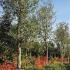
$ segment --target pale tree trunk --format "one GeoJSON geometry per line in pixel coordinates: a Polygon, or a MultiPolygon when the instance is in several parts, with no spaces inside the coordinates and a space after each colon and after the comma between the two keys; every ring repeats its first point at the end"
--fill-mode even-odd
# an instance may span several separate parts
{"type": "Polygon", "coordinates": [[[19,64],[18,65],[19,69],[21,69],[21,47],[19,47],[19,58],[18,56],[19,60],[19,64]]]}

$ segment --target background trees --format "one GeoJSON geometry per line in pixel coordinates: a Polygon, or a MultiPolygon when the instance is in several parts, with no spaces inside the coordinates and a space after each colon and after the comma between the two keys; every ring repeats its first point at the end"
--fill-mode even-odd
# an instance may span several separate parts
{"type": "MultiPolygon", "coordinates": [[[[34,55],[35,56],[39,57],[40,56],[46,56],[47,54],[47,60],[49,55],[50,58],[51,56],[54,57],[59,55],[59,56],[61,55],[67,57],[65,56],[70,56],[70,46],[68,45],[69,39],[69,31],[68,24],[64,22],[59,23],[55,31],[55,32],[54,36],[55,34],[56,40],[52,34],[53,27],[52,26],[54,22],[54,13],[55,15],[54,11],[53,6],[51,2],[52,1],[47,1],[47,5],[45,6],[43,6],[39,8],[38,6],[39,0],[3,0],[3,6],[2,4],[4,14],[3,14],[2,18],[0,22],[0,55],[1,53],[0,57],[2,60],[2,58],[6,59],[10,59],[9,57],[13,58],[12,57],[12,52],[20,52],[21,55],[22,53],[22,61],[27,58],[27,59],[31,60],[29,59],[32,59],[34,55]],[[56,46],[57,45],[55,48],[54,45],[51,39],[52,38],[52,36],[55,41],[56,46]],[[22,48],[22,51],[19,51],[16,49],[21,48],[22,48]],[[6,55],[6,57],[4,57],[2,56],[6,55]],[[10,54],[11,52],[11,56],[10,54]]],[[[37,57],[34,57],[35,58],[37,57]]]]}
{"type": "Polygon", "coordinates": [[[64,48],[67,47],[67,43],[69,38],[69,29],[67,23],[63,22],[61,22],[57,28],[56,31],[55,35],[56,33],[56,40],[60,45],[61,55],[64,57],[66,49],[64,48]]]}

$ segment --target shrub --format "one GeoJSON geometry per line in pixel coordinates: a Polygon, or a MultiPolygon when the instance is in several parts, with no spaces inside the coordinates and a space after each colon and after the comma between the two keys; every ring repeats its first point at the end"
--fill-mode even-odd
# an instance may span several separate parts
{"type": "Polygon", "coordinates": [[[70,64],[65,64],[66,70],[70,70],[70,64]]]}
{"type": "Polygon", "coordinates": [[[22,61],[22,69],[27,70],[36,70],[34,66],[34,58],[32,58],[32,59],[27,56],[28,57],[23,58],[22,61]]]}
{"type": "Polygon", "coordinates": [[[15,63],[11,63],[8,61],[3,62],[0,66],[0,70],[16,70],[16,66],[17,67],[15,63]]]}
{"type": "Polygon", "coordinates": [[[45,67],[46,70],[52,70],[50,69],[55,70],[67,70],[64,64],[51,64],[45,67]]]}

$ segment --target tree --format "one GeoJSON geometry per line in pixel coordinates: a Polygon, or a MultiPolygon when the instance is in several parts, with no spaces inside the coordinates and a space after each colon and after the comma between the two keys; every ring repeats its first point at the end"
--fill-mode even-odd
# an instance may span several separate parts
{"type": "MultiPolygon", "coordinates": [[[[29,35],[30,34],[30,31],[28,31],[30,26],[28,23],[28,17],[30,15],[30,13],[34,13],[34,11],[38,2],[38,0],[11,0],[9,1],[9,0],[4,0],[4,7],[6,11],[8,9],[9,12],[12,14],[13,17],[15,15],[18,19],[17,20],[18,21],[18,24],[17,24],[17,46],[18,48],[22,46],[25,46],[26,43],[27,43],[27,41],[29,39],[29,37],[32,37],[29,35]]],[[[32,30],[32,29],[31,29],[32,30]]],[[[33,31],[32,32],[33,32],[33,31]]]]}
{"type": "Polygon", "coordinates": [[[47,6],[40,8],[38,12],[38,18],[39,22],[38,20],[39,24],[39,30],[40,28],[39,32],[39,36],[42,41],[43,41],[45,50],[47,51],[46,54],[48,59],[48,40],[50,40],[50,37],[48,36],[51,36],[51,32],[52,26],[54,20],[53,19],[54,14],[53,7],[52,3],[48,1],[47,6]]]}
{"type": "MultiPolygon", "coordinates": [[[[21,46],[26,46],[26,44],[28,42],[29,37],[32,37],[30,35],[31,34],[31,31],[29,31],[31,29],[32,30],[30,27],[30,25],[28,23],[27,15],[29,15],[29,13],[31,13],[32,11],[30,12],[30,9],[32,8],[33,5],[35,7],[35,3],[34,3],[35,1],[34,0],[33,1],[31,0],[31,1],[28,1],[29,0],[23,1],[22,2],[20,1],[18,3],[19,4],[19,12],[18,12],[18,16],[17,17],[18,17],[18,31],[17,31],[18,37],[20,39],[20,44],[18,45],[19,48],[19,45],[21,46]],[[26,4],[29,4],[29,5],[26,4]],[[22,9],[22,8],[24,8],[22,9]],[[23,4],[22,3],[23,3],[23,4]],[[30,5],[30,6],[29,6],[30,5]],[[29,28],[30,28],[30,29],[29,28]]],[[[26,51],[28,51],[28,47],[26,51]]],[[[26,53],[27,53],[27,52],[26,53]]]]}
{"type": "MultiPolygon", "coordinates": [[[[17,50],[17,47],[16,47],[16,39],[8,33],[10,33],[11,25],[13,25],[11,24],[13,19],[13,16],[12,17],[11,10],[10,10],[9,4],[6,4],[6,3],[8,0],[5,0],[5,1],[3,0],[2,8],[3,7],[3,15],[1,16],[1,20],[0,20],[0,52],[3,53],[2,56],[0,56],[0,58],[2,58],[2,61],[4,59],[4,62],[5,60],[13,60],[13,53],[16,53],[17,50]],[[5,2],[5,1],[7,1],[5,2]],[[2,48],[2,49],[1,49],[2,48]],[[11,59],[12,58],[12,59],[11,59]]],[[[8,2],[9,3],[9,2],[8,2]]]]}
{"type": "MultiPolygon", "coordinates": [[[[59,27],[58,25],[57,28],[55,32],[56,37],[56,41],[60,44],[61,52],[62,57],[64,57],[65,53],[65,45],[67,44],[69,36],[69,31],[68,24],[64,22],[60,22],[62,23],[59,23],[59,27]]],[[[63,63],[63,60],[62,61],[63,63]]]]}
{"type": "Polygon", "coordinates": [[[15,52],[16,49],[18,48],[16,47],[16,39],[14,39],[11,35],[9,35],[9,32],[11,27],[11,19],[10,19],[10,14],[6,11],[5,14],[2,16],[2,21],[0,22],[0,42],[1,44],[0,44],[0,51],[1,51],[1,53],[4,53],[2,54],[3,56],[0,56],[2,58],[4,59],[4,62],[5,60],[9,60],[8,58],[10,58],[13,57],[13,55],[12,52],[15,52]],[[11,52],[11,56],[7,56],[10,55],[11,52]],[[4,51],[2,51],[3,49],[4,51]],[[3,48],[1,49],[1,48],[3,48]],[[7,57],[9,57],[7,58],[7,57]]]}

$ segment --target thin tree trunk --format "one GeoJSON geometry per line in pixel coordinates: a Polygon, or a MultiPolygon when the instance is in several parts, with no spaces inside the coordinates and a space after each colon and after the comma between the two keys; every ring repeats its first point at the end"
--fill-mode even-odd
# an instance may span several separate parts
{"type": "Polygon", "coordinates": [[[48,45],[47,47],[47,65],[48,63],[48,45]]]}
{"type": "Polygon", "coordinates": [[[62,65],[64,63],[63,60],[64,60],[64,56],[61,56],[62,65]]]}
{"type": "Polygon", "coordinates": [[[47,59],[46,62],[47,66],[48,64],[48,45],[46,40],[46,36],[44,40],[45,42],[45,46],[47,51],[46,54],[47,59]]]}
{"type": "Polygon", "coordinates": [[[21,69],[21,47],[19,47],[19,69],[21,69]]]}
{"type": "Polygon", "coordinates": [[[68,64],[69,62],[69,55],[68,57],[68,64]]]}
{"type": "Polygon", "coordinates": [[[32,57],[31,54],[31,50],[30,53],[30,59],[32,57]]]}
{"type": "Polygon", "coordinates": [[[17,46],[18,50],[17,63],[17,69],[19,69],[19,57],[18,57],[20,52],[20,50],[19,52],[20,44],[18,40],[19,38],[19,34],[20,30],[19,27],[21,23],[21,16],[20,12],[21,12],[20,6],[20,2],[18,1],[19,8],[17,9],[19,9],[18,14],[17,13],[18,18],[17,31],[17,46]]]}

